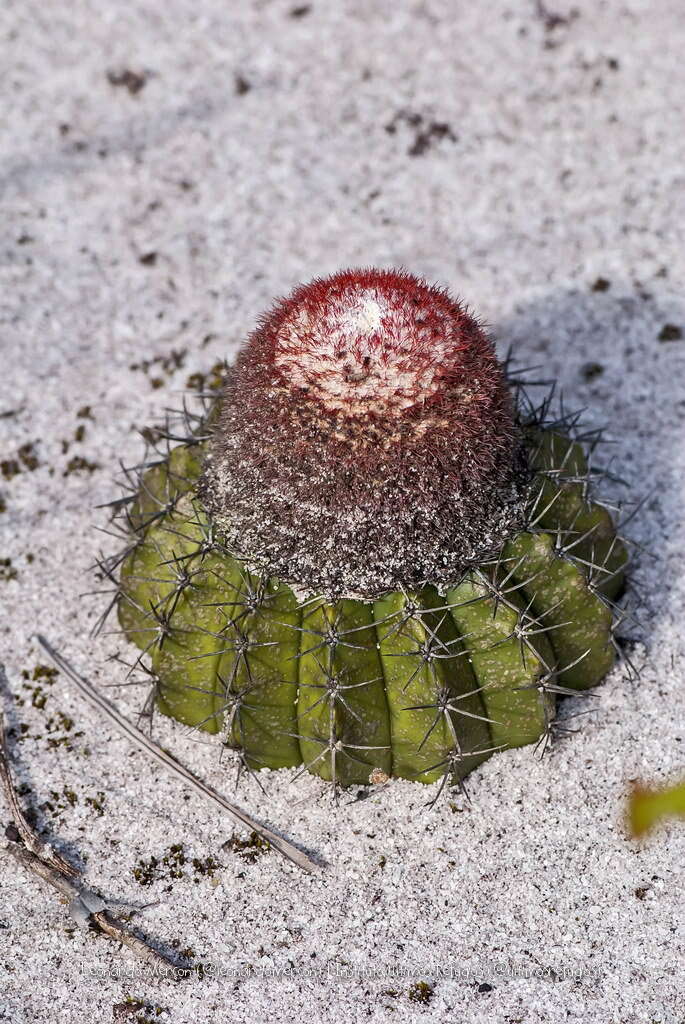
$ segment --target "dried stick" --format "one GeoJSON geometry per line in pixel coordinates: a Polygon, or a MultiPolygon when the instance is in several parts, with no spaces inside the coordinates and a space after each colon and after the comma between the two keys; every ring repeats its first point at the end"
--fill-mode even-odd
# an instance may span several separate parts
{"type": "MultiPolygon", "coordinates": [[[[167,976],[176,969],[176,965],[137,936],[121,921],[109,913],[103,900],[80,883],[81,873],[68,862],[48,844],[42,841],[28,822],[20,805],[11,775],[9,753],[3,716],[0,711],[0,782],[15,823],[21,842],[11,839],[6,849],[15,860],[33,874],[45,880],[71,901],[70,911],[77,920],[87,922],[91,918],[101,932],[126,945],[149,964],[163,970],[167,976]]],[[[0,675],[4,678],[4,668],[0,663],[0,675]]]]}
{"type": "Polygon", "coordinates": [[[300,868],[310,873],[318,870],[319,866],[313,858],[265,825],[259,823],[241,808],[227,800],[224,796],[195,775],[188,768],[171,756],[128,720],[60,655],[41,634],[35,634],[38,642],[54,663],[77,687],[80,691],[99,711],[105,715],[132,744],[203,795],[224,809],[241,824],[256,832],[283,856],[300,868]]]}
{"type": "MultiPolygon", "coordinates": [[[[176,964],[157,951],[128,929],[125,923],[114,917],[106,910],[90,912],[90,916],[100,931],[130,948],[147,963],[163,971],[165,976],[174,976],[177,968],[176,964]]],[[[83,903],[84,895],[87,899],[91,894],[85,890],[50,864],[45,862],[29,849],[15,843],[10,843],[7,849],[13,858],[30,872],[40,877],[52,885],[55,889],[74,903],[83,903]]]]}
{"type": "MultiPolygon", "coordinates": [[[[48,844],[42,841],[30,826],[19,803],[12,780],[9,767],[9,754],[4,723],[4,715],[0,710],[0,779],[14,822],[27,850],[35,857],[67,877],[78,878],[79,872],[56,851],[48,844]]],[[[0,672],[4,673],[4,668],[0,664],[0,672]]]]}

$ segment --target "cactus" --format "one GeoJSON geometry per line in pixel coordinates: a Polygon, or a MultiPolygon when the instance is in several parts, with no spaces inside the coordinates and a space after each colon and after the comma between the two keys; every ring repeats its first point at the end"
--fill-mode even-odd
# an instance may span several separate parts
{"type": "Polygon", "coordinates": [[[456,783],[496,750],[551,740],[557,697],[593,688],[610,669],[619,650],[615,632],[628,555],[608,509],[591,495],[588,454],[598,438],[579,434],[576,417],[549,418],[549,399],[536,406],[520,382],[507,376],[478,321],[445,292],[402,272],[350,270],[299,288],[264,316],[227,373],[223,393],[208,396],[203,414],[159,435],[165,449],[147,460],[116,507],[125,520],[127,548],[107,564],[122,630],[149,660],[157,709],[184,723],[221,736],[249,770],[300,766],[339,786],[396,776],[423,782],[456,783]]]}

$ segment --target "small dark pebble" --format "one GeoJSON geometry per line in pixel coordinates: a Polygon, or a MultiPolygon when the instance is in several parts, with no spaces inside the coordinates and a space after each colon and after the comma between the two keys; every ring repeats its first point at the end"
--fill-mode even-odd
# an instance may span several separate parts
{"type": "Polygon", "coordinates": [[[432,122],[423,130],[418,131],[413,143],[407,151],[410,156],[421,156],[430,149],[434,141],[438,142],[444,139],[448,139],[453,142],[458,141],[449,125],[445,122],[432,122]]]}
{"type": "Polygon", "coordinates": [[[140,264],[147,266],[155,266],[157,259],[157,252],[151,251],[140,256],[139,259],[140,264]]]}
{"type": "Polygon", "coordinates": [[[107,74],[107,79],[110,84],[115,87],[125,87],[131,95],[135,95],[141,91],[145,85],[148,77],[143,73],[138,73],[127,69],[120,72],[109,71],[107,74]]]}
{"type": "Polygon", "coordinates": [[[311,4],[303,4],[295,7],[291,9],[290,14],[291,18],[301,18],[307,16],[311,11],[311,4]]]}
{"type": "Polygon", "coordinates": [[[99,464],[89,460],[81,456],[73,456],[69,461],[62,475],[66,477],[74,473],[86,471],[90,474],[99,468],[99,464]]]}
{"type": "Polygon", "coordinates": [[[11,558],[7,557],[8,558],[0,558],[0,581],[6,582],[15,581],[18,577],[18,571],[13,567],[11,558]]]}
{"type": "Polygon", "coordinates": [[[138,1000],[128,996],[127,1001],[112,1005],[112,1013],[114,1021],[121,1021],[127,1019],[145,1009],[145,1004],[138,1000]]]}
{"type": "Polygon", "coordinates": [[[597,362],[587,362],[581,369],[581,373],[585,380],[591,380],[603,374],[604,370],[603,365],[597,362]]]}
{"type": "Polygon", "coordinates": [[[251,84],[244,76],[238,73],[234,78],[234,85],[235,93],[239,96],[245,95],[247,93],[251,90],[251,84]]]}
{"type": "Polygon", "coordinates": [[[683,336],[682,328],[677,325],[671,323],[667,323],[662,328],[658,336],[658,340],[662,342],[667,342],[681,340],[683,336]]]}
{"type": "Polygon", "coordinates": [[[595,281],[592,286],[592,292],[604,292],[610,289],[610,281],[602,277],[598,277],[595,281]]]}
{"type": "Polygon", "coordinates": [[[18,461],[14,459],[0,461],[0,471],[6,480],[10,480],[21,471],[18,461]]]}
{"type": "Polygon", "coordinates": [[[489,992],[493,990],[493,986],[487,983],[482,983],[478,985],[478,993],[485,993],[489,992]]]}

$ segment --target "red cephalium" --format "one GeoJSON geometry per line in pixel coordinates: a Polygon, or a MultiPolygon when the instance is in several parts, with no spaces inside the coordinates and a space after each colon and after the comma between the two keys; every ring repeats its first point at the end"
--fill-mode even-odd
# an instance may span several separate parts
{"type": "Polygon", "coordinates": [[[512,400],[502,369],[480,324],[449,294],[403,271],[347,270],[300,287],[266,313],[238,356],[225,385],[220,420],[202,481],[202,498],[233,550],[252,568],[263,570],[309,595],[373,597],[388,590],[431,582],[441,587],[457,581],[466,569],[494,552],[521,521],[526,474],[512,400]]]}

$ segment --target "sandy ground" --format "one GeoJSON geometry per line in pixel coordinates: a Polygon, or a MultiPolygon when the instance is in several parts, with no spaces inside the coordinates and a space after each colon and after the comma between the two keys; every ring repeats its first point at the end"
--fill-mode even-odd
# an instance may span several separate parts
{"type": "MultiPolygon", "coordinates": [[[[113,900],[153,904],[137,921],[162,947],[191,951],[206,970],[176,983],[144,975],[132,953],[77,928],[52,892],[4,857],[0,880],[0,1019],[11,1021],[237,1021],[307,1019],[545,1022],[679,1023],[683,1017],[682,826],[669,825],[640,849],[626,838],[622,820],[629,779],[665,779],[683,770],[683,522],[685,314],[682,297],[685,142],[682,129],[685,27],[678,0],[629,0],[621,4],[555,0],[549,11],[524,0],[395,2],[262,0],[227,4],[219,0],[53,5],[9,1],[2,9],[0,384],[0,583],[2,655],[16,699],[10,710],[19,783],[40,824],[82,863],[89,884],[113,900]],[[314,275],[357,264],[402,265],[456,290],[489,322],[500,343],[560,381],[570,406],[587,406],[590,424],[606,424],[627,496],[648,495],[630,533],[654,555],[638,557],[635,576],[646,643],[631,647],[640,682],[618,667],[599,690],[580,730],[539,761],[530,748],[497,756],[470,777],[471,804],[452,795],[428,812],[426,787],[399,781],[363,800],[350,792],[336,809],[319,781],[273,772],[239,787],[237,800],[328,860],[318,877],[306,877],[271,852],[251,860],[221,844],[235,832],[230,821],[182,790],[94,715],[64,678],[32,678],[45,660],[30,637],[38,626],[94,683],[121,685],[130,651],[117,635],[89,636],[105,599],[84,594],[98,586],[88,568],[100,549],[113,550],[98,504],[113,496],[117,462],[133,463],[142,452],[138,430],[181,402],[191,377],[231,354],[273,296],[314,275]]],[[[230,794],[233,774],[212,743],[160,721],[155,735],[186,763],[230,794]]],[[[140,707],[142,689],[123,686],[106,691],[131,715],[140,707]]],[[[588,708],[575,699],[563,715],[588,708]]]]}

